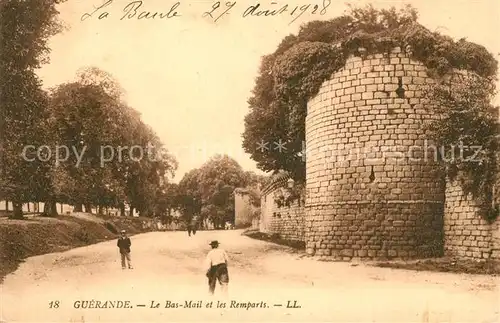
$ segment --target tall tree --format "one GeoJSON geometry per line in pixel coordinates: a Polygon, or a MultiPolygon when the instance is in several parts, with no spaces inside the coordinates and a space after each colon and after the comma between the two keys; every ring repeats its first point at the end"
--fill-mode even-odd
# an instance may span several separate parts
{"type": "Polygon", "coordinates": [[[235,160],[226,155],[216,155],[198,169],[195,169],[186,174],[179,184],[179,190],[182,197],[183,208],[185,216],[188,220],[193,214],[199,214],[202,220],[207,218],[214,224],[216,228],[222,228],[226,221],[234,221],[234,189],[247,186],[248,181],[248,175],[235,160]]]}
{"type": "Polygon", "coordinates": [[[202,199],[201,190],[199,184],[201,169],[193,169],[184,175],[178,186],[179,198],[179,202],[183,217],[188,221],[193,215],[201,213],[202,203],[202,199]]]}
{"type": "Polygon", "coordinates": [[[54,91],[52,96],[51,105],[53,115],[50,130],[58,135],[54,144],[67,148],[64,154],[68,154],[67,158],[61,166],[69,175],[71,181],[66,188],[72,204],[79,206],[83,204],[91,205],[102,192],[111,184],[110,165],[101,165],[101,156],[103,147],[109,146],[114,148],[116,144],[123,142],[122,137],[116,126],[116,122],[119,118],[120,113],[118,103],[114,98],[106,94],[101,87],[94,85],[84,85],[75,82],[60,85],[54,91]]]}
{"type": "Polygon", "coordinates": [[[124,128],[131,134],[131,140],[128,142],[130,147],[136,146],[141,148],[141,150],[131,150],[124,157],[120,164],[124,165],[122,170],[126,177],[126,193],[131,212],[135,209],[142,215],[151,215],[154,211],[155,206],[154,204],[156,192],[160,187],[168,182],[169,177],[173,176],[178,165],[176,160],[166,149],[158,137],[151,128],[143,123],[140,119],[137,113],[128,128],[124,128]]]}
{"type": "Polygon", "coordinates": [[[160,188],[157,193],[156,200],[156,204],[155,215],[160,217],[163,224],[170,224],[173,219],[172,213],[180,208],[178,184],[172,183],[167,183],[160,188]]]}
{"type": "Polygon", "coordinates": [[[132,212],[135,208],[143,215],[152,215],[155,211],[156,196],[163,185],[168,182],[169,175],[173,176],[178,163],[166,150],[155,132],[142,121],[138,112],[125,103],[123,90],[119,83],[111,74],[96,67],[85,67],[78,72],[76,81],[60,85],[53,90],[51,101],[51,129],[56,135],[54,145],[61,145],[70,149],[71,156],[59,167],[58,172],[66,172],[68,176],[59,176],[53,192],[65,192],[64,196],[56,194],[55,198],[63,198],[70,203],[75,205],[75,210],[82,211],[82,204],[88,212],[92,206],[97,206],[100,214],[105,206],[120,207],[123,216],[125,212],[125,204],[129,204],[132,212]]]}
{"type": "Polygon", "coordinates": [[[37,180],[45,170],[39,163],[26,161],[22,156],[23,150],[27,145],[43,142],[43,132],[40,122],[45,117],[44,112],[48,99],[41,89],[41,83],[34,71],[48,61],[49,48],[47,44],[48,39],[61,30],[61,25],[57,19],[56,0],[32,0],[28,1],[4,0],[0,2],[0,177],[2,181],[0,188],[0,198],[12,200],[14,205],[13,216],[17,218],[22,218],[22,203],[31,200],[38,200],[47,184],[44,180],[37,180]]]}
{"type": "Polygon", "coordinates": [[[68,202],[75,205],[76,211],[81,211],[81,206],[85,204],[86,210],[93,206],[98,206],[101,213],[102,207],[117,206],[124,209],[125,202],[130,204],[132,210],[137,208],[141,214],[153,214],[155,197],[159,188],[168,181],[168,174],[172,175],[177,166],[175,159],[167,153],[159,139],[152,129],[143,123],[138,112],[126,105],[120,98],[119,93],[111,90],[119,88],[116,81],[106,83],[112,87],[100,82],[85,82],[86,78],[80,81],[60,85],[53,92],[51,103],[53,113],[51,131],[57,134],[56,145],[68,146],[69,157],[62,164],[62,171],[67,173],[64,182],[58,181],[59,187],[65,187],[64,191],[68,202]]]}

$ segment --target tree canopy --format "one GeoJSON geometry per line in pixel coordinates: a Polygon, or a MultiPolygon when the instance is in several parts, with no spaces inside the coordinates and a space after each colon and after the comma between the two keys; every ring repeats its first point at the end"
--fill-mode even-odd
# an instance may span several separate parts
{"type": "Polygon", "coordinates": [[[199,215],[202,219],[207,219],[213,223],[216,228],[222,228],[225,222],[234,220],[234,190],[241,187],[251,186],[263,181],[263,177],[257,175],[252,172],[245,172],[235,160],[226,155],[216,155],[199,168],[191,170],[182,179],[179,184],[179,191],[181,208],[185,217],[188,219],[194,215],[199,215]]]}
{"type": "Polygon", "coordinates": [[[480,209],[481,216],[488,220],[494,220],[499,214],[499,210],[493,206],[493,187],[498,179],[498,157],[500,133],[499,112],[499,107],[492,104],[495,93],[495,87],[491,82],[474,74],[457,74],[452,82],[441,84],[437,83],[429,87],[425,92],[426,97],[434,103],[428,107],[441,117],[427,125],[430,137],[441,147],[446,149],[441,149],[439,157],[445,167],[448,177],[453,180],[458,179],[463,189],[466,194],[472,193],[480,209]]]}
{"type": "Polygon", "coordinates": [[[178,164],[166,150],[153,130],[142,122],[139,113],[125,103],[122,86],[110,74],[96,67],[84,67],[79,71],[76,81],[61,84],[48,91],[44,91],[36,70],[49,61],[48,39],[64,28],[58,19],[57,3],[62,1],[48,0],[34,0],[30,1],[4,0],[0,3],[0,193],[0,199],[12,201],[14,208],[13,217],[22,218],[22,203],[44,201],[47,215],[56,215],[55,202],[74,204],[78,212],[84,204],[88,210],[94,205],[100,208],[111,206],[124,208],[126,203],[146,215],[154,214],[157,194],[168,182],[168,174],[173,174],[178,164]],[[155,156],[145,156],[149,146],[154,146],[155,156]],[[56,151],[62,155],[62,160],[54,160],[56,151]]]}
{"type": "Polygon", "coordinates": [[[142,122],[140,114],[122,101],[122,95],[119,84],[109,73],[92,67],[84,74],[80,74],[77,82],[63,84],[53,89],[50,106],[52,114],[50,127],[51,133],[55,134],[54,144],[70,147],[75,153],[70,153],[69,158],[60,165],[53,165],[60,168],[59,172],[66,172],[68,181],[62,186],[66,196],[57,196],[65,201],[78,207],[82,205],[121,206],[126,202],[143,213],[150,214],[154,213],[157,193],[168,183],[167,175],[172,175],[177,167],[177,161],[167,153],[160,140],[151,128],[142,122]],[[154,149],[148,152],[148,145],[154,149]],[[106,76],[102,82],[102,75],[106,76]],[[80,152],[81,157],[75,152],[80,152]]]}

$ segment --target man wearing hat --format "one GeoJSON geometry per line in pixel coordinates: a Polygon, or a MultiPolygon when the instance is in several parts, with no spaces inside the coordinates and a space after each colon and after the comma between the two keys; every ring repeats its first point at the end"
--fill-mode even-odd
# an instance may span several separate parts
{"type": "Polygon", "coordinates": [[[126,231],[125,230],[121,230],[121,235],[117,242],[117,245],[119,249],[121,256],[121,261],[122,269],[126,269],[126,261],[129,269],[132,269],[130,251],[131,243],[130,238],[126,235],[126,231]]]}
{"type": "Polygon", "coordinates": [[[228,258],[225,250],[218,248],[219,242],[215,240],[210,243],[212,250],[207,254],[206,261],[206,266],[207,270],[206,275],[208,279],[209,289],[210,294],[214,294],[215,290],[217,279],[221,285],[221,289],[223,293],[227,293],[227,287],[229,280],[227,265],[228,263],[228,258]]]}
{"type": "Polygon", "coordinates": [[[191,220],[189,222],[187,228],[189,237],[190,237],[192,232],[194,236],[195,235],[197,230],[197,220],[198,220],[197,216],[192,216],[191,220]]]}

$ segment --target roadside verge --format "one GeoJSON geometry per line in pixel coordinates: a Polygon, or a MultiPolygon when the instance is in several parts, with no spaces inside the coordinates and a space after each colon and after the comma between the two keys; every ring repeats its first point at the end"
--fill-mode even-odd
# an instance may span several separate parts
{"type": "Polygon", "coordinates": [[[68,216],[48,217],[32,216],[22,220],[14,220],[4,217],[0,217],[0,283],[2,283],[5,276],[16,270],[21,262],[26,258],[49,253],[65,251],[70,249],[93,244],[117,238],[119,230],[126,229],[129,235],[153,231],[151,227],[144,227],[143,222],[151,219],[121,217],[103,218],[90,214],[82,214],[68,216]]]}

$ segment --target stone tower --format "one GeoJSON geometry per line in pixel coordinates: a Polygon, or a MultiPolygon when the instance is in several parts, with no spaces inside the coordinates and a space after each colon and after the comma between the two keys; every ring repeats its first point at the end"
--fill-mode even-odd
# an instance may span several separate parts
{"type": "Polygon", "coordinates": [[[437,150],[425,135],[423,124],[434,117],[424,108],[425,100],[422,91],[422,85],[434,82],[422,63],[413,60],[399,48],[394,48],[391,53],[348,58],[344,68],[333,74],[330,79],[323,83],[317,96],[309,101],[306,122],[306,209],[305,234],[306,250],[308,254],[328,258],[348,260],[355,258],[373,259],[386,257],[407,258],[441,256],[443,249],[443,231],[444,179],[441,175],[435,157],[437,150]]]}

